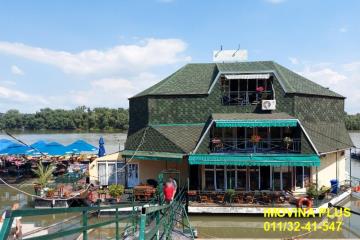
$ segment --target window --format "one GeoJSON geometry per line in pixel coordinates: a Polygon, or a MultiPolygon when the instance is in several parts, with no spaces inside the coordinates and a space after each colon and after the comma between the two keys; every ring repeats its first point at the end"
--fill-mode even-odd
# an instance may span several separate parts
{"type": "Polygon", "coordinates": [[[250,167],[249,172],[250,170],[250,190],[255,190],[259,189],[259,167],[250,167]]]}
{"type": "Polygon", "coordinates": [[[242,105],[259,104],[262,100],[269,99],[273,99],[272,85],[271,78],[269,74],[261,74],[257,75],[251,74],[246,75],[228,75],[222,76],[221,81],[221,87],[223,94],[222,100],[224,105],[242,105]]]}
{"type": "Polygon", "coordinates": [[[114,184],[125,184],[125,172],[123,168],[124,164],[125,163],[119,162],[121,163],[111,162],[98,162],[98,176],[99,184],[103,186],[114,184]]]}
{"type": "Polygon", "coordinates": [[[310,167],[297,166],[295,170],[296,179],[295,186],[298,188],[302,188],[309,187],[310,183],[310,167]]]}
{"type": "Polygon", "coordinates": [[[236,185],[235,174],[236,176],[236,167],[234,166],[227,166],[226,170],[227,178],[226,177],[227,181],[227,189],[235,189],[236,185]]]}
{"type": "Polygon", "coordinates": [[[237,169],[237,188],[242,190],[246,190],[246,178],[247,174],[246,171],[247,173],[246,167],[242,167],[238,166],[237,169]]]}

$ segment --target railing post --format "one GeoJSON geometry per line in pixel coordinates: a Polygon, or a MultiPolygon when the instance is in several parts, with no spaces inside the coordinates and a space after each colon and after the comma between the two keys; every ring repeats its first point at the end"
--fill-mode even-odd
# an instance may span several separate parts
{"type": "Polygon", "coordinates": [[[146,220],[146,213],[142,213],[140,219],[139,237],[139,240],[145,240],[145,236],[146,220]]]}
{"type": "MultiPolygon", "coordinates": [[[[158,227],[160,223],[160,211],[157,211],[156,214],[156,227],[158,227]]],[[[160,238],[159,231],[160,231],[158,228],[156,235],[156,239],[159,240],[160,239],[159,236],[160,238]]]]}
{"type": "Polygon", "coordinates": [[[7,239],[11,229],[12,221],[13,223],[13,218],[9,216],[10,211],[6,211],[5,214],[5,219],[3,219],[3,222],[2,227],[0,233],[0,239],[7,239]]]}
{"type": "MultiPolygon", "coordinates": [[[[84,210],[82,214],[82,217],[83,227],[87,227],[87,222],[88,224],[87,219],[88,221],[87,216],[87,210],[84,210]]],[[[87,229],[86,229],[84,230],[83,231],[83,240],[87,240],[88,238],[87,233],[87,229]]]]}
{"type": "Polygon", "coordinates": [[[116,208],[116,213],[115,217],[116,221],[115,223],[116,227],[116,240],[119,240],[120,239],[119,232],[119,221],[118,223],[119,219],[118,220],[119,215],[118,208],[116,208]]]}

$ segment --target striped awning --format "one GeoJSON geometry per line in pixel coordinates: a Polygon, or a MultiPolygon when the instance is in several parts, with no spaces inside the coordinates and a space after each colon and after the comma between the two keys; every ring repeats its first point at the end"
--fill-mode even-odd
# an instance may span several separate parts
{"type": "Polygon", "coordinates": [[[227,74],[226,73],[225,78],[230,80],[233,79],[268,79],[270,78],[270,74],[266,73],[268,74],[227,74]]]}
{"type": "Polygon", "coordinates": [[[249,166],[311,166],[320,166],[320,159],[318,155],[312,154],[190,154],[188,159],[190,165],[226,165],[249,166]]]}
{"type": "Polygon", "coordinates": [[[296,127],[298,123],[297,119],[256,119],[252,120],[248,119],[244,120],[240,119],[236,120],[229,120],[215,119],[216,127],[296,127]]]}

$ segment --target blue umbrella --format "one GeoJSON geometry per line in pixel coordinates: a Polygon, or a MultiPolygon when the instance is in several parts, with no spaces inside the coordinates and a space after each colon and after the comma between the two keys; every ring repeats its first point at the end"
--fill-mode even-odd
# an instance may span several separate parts
{"type": "Polygon", "coordinates": [[[74,142],[66,147],[69,151],[76,152],[92,152],[97,150],[98,149],[94,146],[83,140],[78,140],[74,142]]]}
{"type": "Polygon", "coordinates": [[[31,149],[30,147],[26,146],[16,143],[12,143],[6,148],[0,151],[0,154],[15,155],[17,155],[28,154],[31,149]]]}
{"type": "Polygon", "coordinates": [[[101,157],[105,155],[105,149],[104,145],[105,143],[103,137],[100,137],[99,141],[99,145],[98,156],[101,157]]]}
{"type": "MultiPolygon", "coordinates": [[[[58,156],[59,155],[64,155],[70,152],[69,151],[69,150],[63,145],[57,142],[51,142],[37,148],[41,153],[48,155],[58,156]]],[[[37,151],[34,151],[33,153],[34,155],[38,155],[41,154],[37,151]]]]}
{"type": "Polygon", "coordinates": [[[41,140],[37,141],[29,146],[32,146],[30,147],[37,148],[44,147],[47,143],[45,141],[41,140]]]}
{"type": "Polygon", "coordinates": [[[11,140],[5,139],[0,139],[0,151],[7,148],[7,147],[13,143],[11,140]]]}

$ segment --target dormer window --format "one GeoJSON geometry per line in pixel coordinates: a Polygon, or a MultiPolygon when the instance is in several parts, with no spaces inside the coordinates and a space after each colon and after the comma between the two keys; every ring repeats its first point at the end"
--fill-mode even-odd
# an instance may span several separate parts
{"type": "Polygon", "coordinates": [[[226,74],[221,76],[222,103],[225,105],[256,105],[261,103],[261,100],[272,100],[273,98],[272,76],[269,74],[226,74]]]}

